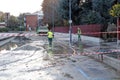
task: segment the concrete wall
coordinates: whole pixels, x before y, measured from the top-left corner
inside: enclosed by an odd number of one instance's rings
[[[103,62],[101,56],[102,55],[95,54],[90,55],[88,56],[94,57],[94,58],[99,60],[108,65],[120,72],[120,60],[118,59],[116,59],[112,57],[110,57],[104,54],[103,57]],[[92,37],[82,36],[83,41],[84,40],[88,40],[94,43],[99,45],[99,43],[100,39],[98,38]],[[90,53],[95,52],[89,49],[85,49],[85,52],[92,52]]]
[[[95,43],[96,44],[100,44],[100,43],[102,40],[100,38],[88,36],[81,36],[82,40],[87,40]]]
[[[116,71],[120,72],[120,60],[114,58],[104,55],[103,56],[103,62],[101,59],[100,55],[96,54],[92,55],[89,56],[96,58],[94,59],[96,59],[100,60],[104,63],[110,66],[115,69],[116,69]]]
[[[103,58],[103,62],[109,65],[114,68],[118,71],[120,72],[120,60],[114,58],[104,55]]]

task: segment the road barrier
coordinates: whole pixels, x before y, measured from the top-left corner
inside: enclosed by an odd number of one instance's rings
[[[21,36],[46,36],[48,34],[21,34],[15,33],[17,34],[0,34],[0,36],[4,37],[8,36],[6,37],[11,36],[11,37],[14,36],[12,37]]]
[[[93,32],[81,33],[82,34],[104,34],[109,33],[107,34],[113,33],[111,34],[116,33],[120,33],[120,31],[112,31],[108,32]]]
[[[34,34],[30,33],[24,34],[26,33],[21,34],[17,33],[1,33],[0,36],[36,36],[37,35],[42,36],[46,36],[48,34]],[[107,34],[114,33],[120,33],[120,31],[112,31],[110,32],[93,32],[81,33],[81,35],[90,34],[104,34],[109,33]]]
[[[17,33],[1,33],[0,36],[38,36],[36,35],[42,36],[46,36],[48,34],[34,34],[30,33],[24,34],[26,33],[21,34]],[[81,35],[90,34],[104,34],[109,33],[107,34],[114,33],[120,33],[120,31],[112,31],[110,32],[93,32],[81,33]]]

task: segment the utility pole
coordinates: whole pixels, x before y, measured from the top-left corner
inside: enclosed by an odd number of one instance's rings
[[[53,8],[52,13],[52,30],[54,33],[54,22],[55,14],[54,16],[55,7],[54,9],[55,5],[53,0],[52,5],[53,3],[52,8]]]
[[[119,48],[119,15],[117,18],[117,51]],[[117,58],[120,58],[120,53],[118,51],[117,56]],[[119,4],[118,0],[116,0],[118,5],[118,2]]]
[[[119,15],[117,18],[117,47],[119,47]],[[117,4],[119,4],[118,0],[117,0]]]
[[[69,0],[69,38],[70,36],[69,44],[70,48],[72,45],[72,29],[71,22],[72,24],[71,15],[71,0]]]

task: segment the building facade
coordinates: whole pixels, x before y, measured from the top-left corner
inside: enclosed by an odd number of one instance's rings
[[[32,30],[36,30],[36,29],[38,25],[38,16],[34,14],[27,14],[28,15],[25,15],[24,21],[25,23],[24,22],[27,32],[30,28]]]
[[[31,14],[26,14],[24,18],[24,25],[26,29],[26,31],[31,30],[36,30],[38,26],[39,27],[41,25],[42,25],[43,14],[41,14],[38,12]]]
[[[10,18],[10,13],[5,13],[4,15],[4,19],[7,27],[8,21]]]

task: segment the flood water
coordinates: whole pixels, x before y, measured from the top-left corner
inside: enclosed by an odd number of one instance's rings
[[[7,43],[2,46],[0,46],[0,52],[3,51],[13,50],[14,49],[18,47],[18,44],[17,44],[13,42],[9,42]]]
[[[1,46],[0,47],[0,53],[3,52],[12,50],[25,44],[28,43],[29,39],[28,39],[24,37],[25,38],[21,37],[16,37],[16,38],[12,40]]]

